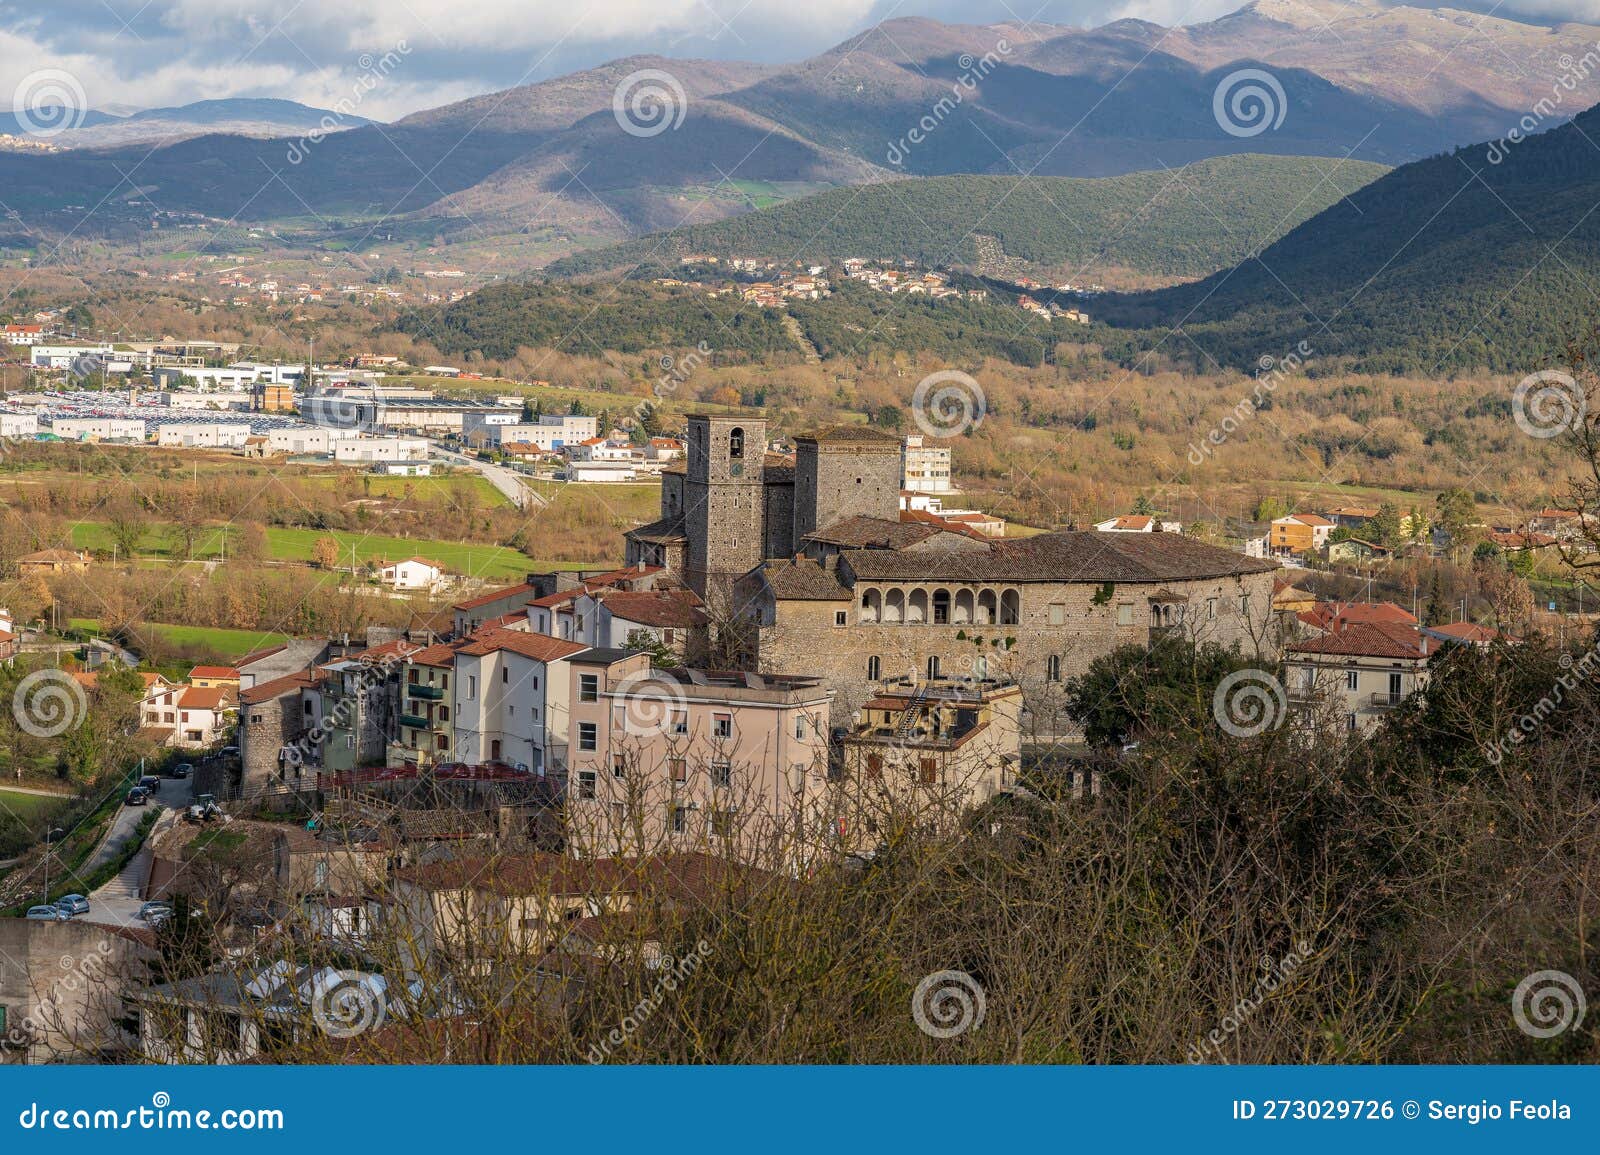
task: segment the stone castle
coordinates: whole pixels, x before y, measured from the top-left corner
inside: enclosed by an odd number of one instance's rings
[[[864,427],[836,427],[798,438],[794,458],[766,452],[766,422],[746,417],[692,415],[683,469],[664,473],[660,519],[626,534],[629,565],[662,565],[716,607],[723,620],[748,625],[748,659],[757,671],[820,674],[836,692],[836,717],[846,717],[889,683],[943,676],[1021,683],[1037,726],[1050,731],[1065,682],[1111,649],[1176,631],[1254,654],[1271,652],[1273,564],[1170,533],[1128,534],[1068,531],[994,540],[900,508],[901,440]]]

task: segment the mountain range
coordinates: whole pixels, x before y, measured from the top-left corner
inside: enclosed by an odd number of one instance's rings
[[[65,148],[108,148],[167,143],[205,134],[222,134],[266,138],[281,137],[315,130],[332,132],[373,124],[371,120],[350,114],[335,113],[286,100],[266,98],[235,98],[199,101],[180,106],[139,110],[124,114],[92,109],[75,118],[74,126],[47,137],[51,144]],[[0,113],[0,133],[27,135],[27,126],[17,113]]]
[[[1480,367],[1526,375],[1562,355],[1568,342],[1593,336],[1600,286],[1600,117],[1600,106],[1546,131],[1509,144],[1493,140],[1396,168],[1301,224],[1256,255],[1198,282],[1154,292],[1097,298],[1095,316],[1122,327],[1161,331],[1181,328],[1184,337],[1173,343],[1210,361],[1246,369],[1303,344],[1311,352],[1301,359],[1381,371],[1430,375]]]
[[[157,147],[77,147],[55,154],[0,153],[0,184],[13,211],[57,210],[56,227],[97,226],[63,209],[141,196],[162,207],[251,222],[286,218],[382,219],[396,231],[449,239],[513,233],[537,236],[543,260],[658,230],[714,220],[829,187],[954,174],[1096,176],[1180,168],[1197,160],[1240,153],[1351,157],[1392,166],[1507,132],[1565,76],[1573,80],[1555,120],[1600,98],[1600,68],[1575,67],[1600,37],[1600,27],[1571,24],[1548,27],[1451,10],[1380,6],[1367,0],[1257,0],[1218,20],[1176,29],[1125,19],[1092,30],[1039,24],[955,25],[920,18],[890,20],[810,59],[780,65],[638,57],[421,112],[389,125],[364,124],[301,148],[296,141],[213,132]],[[661,75],[672,106],[659,132],[631,131],[613,101],[641,79]],[[1216,104],[1243,73],[1266,73],[1267,124],[1236,123],[1250,108]],[[109,134],[129,126],[101,122],[76,131]]]

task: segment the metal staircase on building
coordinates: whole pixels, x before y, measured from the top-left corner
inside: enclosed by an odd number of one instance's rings
[[[904,740],[914,727],[920,716],[920,710],[927,697],[927,684],[919,684],[915,692],[903,712],[894,732],[894,739],[899,740]]]

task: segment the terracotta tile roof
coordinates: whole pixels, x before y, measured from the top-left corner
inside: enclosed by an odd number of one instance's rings
[[[455,653],[459,643],[439,643],[417,651],[409,655],[406,660],[413,664],[441,668],[453,667]]]
[[[645,577],[663,572],[663,566],[636,566],[616,569],[583,580],[583,586],[591,590],[613,585],[629,580]]]
[[[549,608],[563,605],[575,600],[579,596],[586,592],[582,587],[575,587],[569,590],[559,591],[533,600],[527,603],[531,607]]]
[[[854,443],[885,446],[892,445],[898,447],[902,439],[897,435],[863,425],[840,424],[820,429],[810,433],[797,436],[796,440],[801,442],[810,441],[821,443]]]
[[[1486,643],[1500,639],[1502,636],[1499,630],[1471,622],[1461,622],[1427,628],[1426,632],[1431,635],[1441,636],[1463,642]]]
[[[1288,651],[1295,653],[1402,659],[1422,659],[1437,651],[1440,642],[1422,634],[1413,626],[1387,622],[1349,622],[1320,637],[1291,645]]]
[[[759,572],[767,585],[777,599],[794,600],[852,601],[851,591],[841,584],[835,572],[812,560],[800,556],[790,560],[777,560],[764,563]],[[889,557],[900,556],[887,551],[874,551]]]
[[[1504,548],[1517,549],[1536,549],[1557,545],[1557,539],[1549,535],[1529,531],[1497,532],[1487,534],[1490,540]]]
[[[320,671],[304,670],[277,678],[240,691],[239,700],[241,704],[259,704],[319,683],[323,679]]]
[[[861,580],[911,580],[1057,582],[1155,582],[1191,580],[1269,572],[1278,568],[1276,561],[1252,558],[1176,534],[1119,534],[1088,531],[1065,531],[1018,539],[991,539],[981,549],[928,553],[875,550],[846,551],[839,562]]]
[[[229,689],[223,687],[207,688],[187,687],[179,694],[178,703],[179,708],[217,711],[226,708],[232,702],[232,695]]]
[[[659,542],[686,541],[686,536],[682,516],[668,516],[627,531],[625,537],[644,541]]]
[[[210,665],[196,665],[189,673],[189,678],[234,679],[239,678],[239,671],[233,667]]]
[[[1277,519],[1277,521],[1293,521],[1306,526],[1319,528],[1324,527],[1332,527],[1335,523],[1317,514],[1302,513],[1289,515],[1283,518]]]
[[[474,889],[504,895],[582,895],[654,891],[685,900],[705,899],[721,891],[770,877],[761,871],[702,853],[665,854],[636,858],[581,859],[551,852],[484,858],[463,858],[399,870],[395,878],[432,890]]]
[[[807,535],[803,540],[856,549],[901,549],[924,541],[944,531],[937,518],[890,521],[869,516],[860,515],[842,518]]]
[[[993,539],[958,520],[945,518],[922,510],[901,510],[899,517],[900,522],[931,526],[948,532],[985,542]],[[982,520],[985,515],[977,515]]]
[[[243,668],[282,652],[288,648],[287,643],[282,643],[252,651],[239,658],[236,663],[237,668]]]
[[[700,599],[689,590],[658,591],[619,591],[600,594],[601,602],[613,616],[641,625],[660,628],[691,628],[705,623],[709,619],[700,607]]]
[[[535,587],[525,582],[517,585],[488,592],[468,600],[455,604],[453,608],[457,610],[469,611],[497,601],[535,592]]]
[[[74,550],[66,549],[47,549],[21,556],[17,560],[22,563],[47,563],[70,564],[80,563],[86,560],[87,555]]]
[[[1385,623],[1412,626],[1417,625],[1417,619],[1402,607],[1392,602],[1319,602],[1313,610],[1303,612],[1299,615],[1303,620],[1319,629],[1335,629],[1346,623]]]
[[[581,644],[543,635],[490,626],[480,629],[461,645],[458,652],[471,656],[482,656],[502,650],[510,651],[541,662],[554,662],[589,648]]]
[[[402,638],[372,646],[362,650],[352,656],[350,660],[371,662],[381,660],[387,657],[407,657],[410,653],[420,650],[422,646]]]

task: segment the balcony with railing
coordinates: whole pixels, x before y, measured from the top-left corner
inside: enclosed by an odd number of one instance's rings
[[[444,696],[444,691],[441,687],[423,684],[413,683],[407,685],[406,689],[409,696],[413,698],[431,701],[441,701]]]
[[[418,729],[431,729],[432,722],[425,716],[405,713],[401,713],[398,718],[400,725]]]
[[[1402,703],[1407,695],[1399,692],[1375,692],[1370,695],[1369,704],[1372,709],[1391,709]]]

